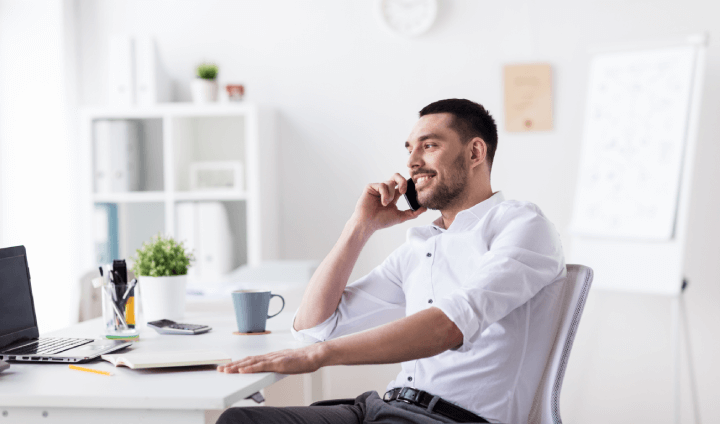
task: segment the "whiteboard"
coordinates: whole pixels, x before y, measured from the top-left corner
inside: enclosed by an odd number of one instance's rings
[[[591,61],[580,164],[571,227],[571,239],[568,262],[585,264],[595,270],[594,289],[673,295],[679,294],[683,278],[685,246],[692,174],[705,52],[706,36],[695,36],[670,45],[630,49],[596,54]]]
[[[571,228],[574,233],[601,237],[658,240],[669,240],[673,235],[684,150],[689,115],[688,110],[692,87],[696,49],[692,45],[671,48],[597,55],[592,61],[579,178],[573,218]]]

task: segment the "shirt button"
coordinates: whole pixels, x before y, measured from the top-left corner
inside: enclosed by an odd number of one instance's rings
[[[410,375],[408,378],[408,381],[412,381],[412,377]]]
[[[431,257],[433,255],[431,253],[427,253],[426,255],[427,257]]]
[[[434,300],[430,299],[429,298],[428,303],[432,304],[434,302],[432,301]]]

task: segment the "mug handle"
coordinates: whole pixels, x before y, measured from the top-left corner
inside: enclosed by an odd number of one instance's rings
[[[279,297],[282,301],[282,306],[280,310],[276,314],[272,315],[268,315],[267,319],[277,316],[283,310],[285,305],[285,301],[283,297],[280,295],[275,294],[271,294],[271,298],[269,299],[272,299],[272,297]]]

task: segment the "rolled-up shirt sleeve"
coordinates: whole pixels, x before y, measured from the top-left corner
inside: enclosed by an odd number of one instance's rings
[[[467,351],[485,329],[528,301],[545,286],[565,275],[565,263],[559,236],[553,225],[534,205],[527,204],[508,209],[500,218],[501,222],[492,225],[499,229],[489,243],[487,252],[479,256],[476,269],[467,280],[462,282],[461,287],[436,302],[434,306],[440,309],[453,321],[463,334],[463,343],[457,350],[462,352]]]
[[[320,342],[375,327],[395,320],[405,316],[405,298],[399,273],[398,261],[402,247],[400,247],[381,264],[365,276],[347,286],[344,291],[338,307],[332,315],[323,322],[311,328],[297,331],[292,324],[291,331],[295,339],[306,342]],[[293,319],[293,324],[298,312],[298,308]]]

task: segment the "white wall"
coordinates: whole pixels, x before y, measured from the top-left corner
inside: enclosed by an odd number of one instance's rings
[[[71,27],[66,26],[75,19],[65,0],[43,0],[31,2],[19,0],[0,0],[0,246],[26,245],[31,273],[33,292],[40,333],[64,327],[77,318],[77,274],[77,239],[73,236],[78,224],[74,221],[73,154],[76,150],[72,142],[73,127],[67,124],[72,119],[75,94],[72,72],[76,63]]]
[[[720,422],[720,406],[712,401],[720,390],[720,367],[713,358],[720,357],[719,273],[720,197],[714,186],[720,175],[715,163],[720,154],[718,114],[720,110],[720,82],[713,78],[720,68],[720,4],[712,0],[574,0],[441,1],[437,23],[427,34],[415,39],[400,38],[384,31],[376,22],[372,2],[325,1],[78,1],[80,97],[82,104],[104,104],[107,98],[105,46],[111,33],[155,34],[161,58],[177,86],[178,100],[189,100],[188,86],[196,63],[206,60],[220,64],[220,81],[245,83],[248,99],[276,108],[280,115],[281,223],[281,255],[287,259],[322,258],[333,245],[363,186],[405,169],[404,141],[419,109],[433,100],[460,96],[484,103],[503,127],[501,68],[506,63],[533,61],[551,62],[554,70],[555,131],[521,135],[502,132],[493,173],[493,188],[503,190],[508,197],[533,201],[543,209],[567,241],[579,153],[590,46],[600,43],[644,40],[709,30],[711,38],[692,205],[687,273],[691,283],[687,296],[704,422]],[[592,292],[567,375],[561,403],[566,422],[600,423],[671,422],[670,301],[660,297]],[[358,261],[355,277],[368,271],[404,240],[404,225],[375,235]],[[346,369],[345,385],[333,393],[357,390],[362,371]],[[417,221],[428,222],[435,217],[430,212]]]

